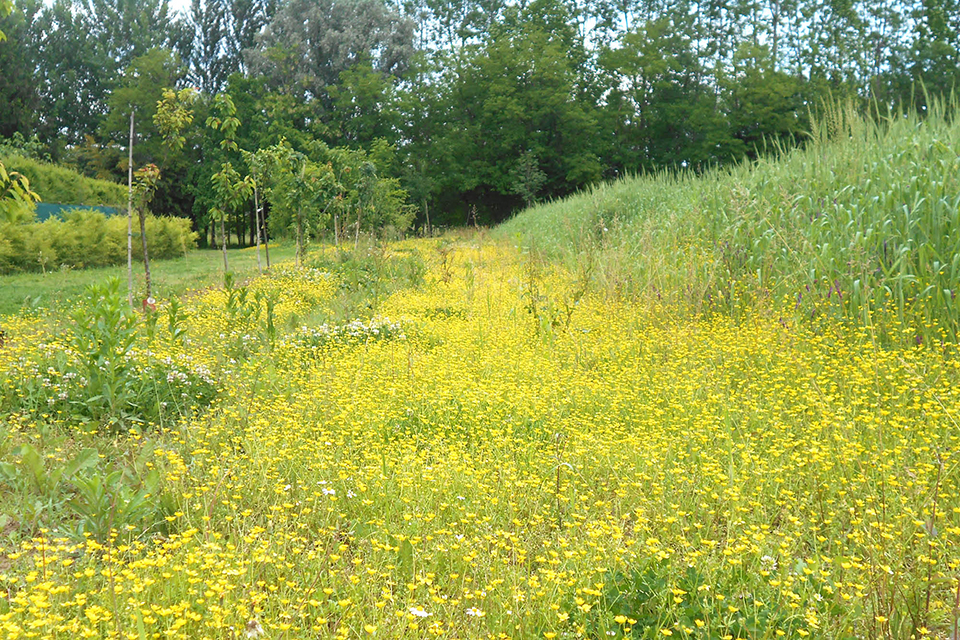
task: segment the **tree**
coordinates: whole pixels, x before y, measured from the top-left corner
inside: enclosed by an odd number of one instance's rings
[[[393,84],[389,77],[377,72],[369,64],[359,64],[340,73],[339,83],[328,88],[331,108],[327,121],[329,127],[328,138],[342,144],[360,148],[367,147],[378,138],[395,139],[400,125]]]
[[[446,189],[462,194],[459,198],[465,204],[472,200],[488,205],[495,220],[502,218],[522,202],[515,192],[515,179],[512,171],[522,153],[528,151],[540,158],[540,167],[546,176],[545,188],[553,194],[562,195],[599,179],[601,170],[596,151],[596,113],[580,89],[576,33],[566,21],[562,7],[546,0],[528,5],[526,11],[511,10],[502,24],[494,26],[487,42],[465,61],[449,89],[446,115],[449,127],[437,142],[434,153],[441,156],[445,170],[442,179]]]
[[[673,22],[668,18],[660,18],[643,24],[623,36],[621,47],[602,52],[600,63],[608,75],[611,86],[605,111],[605,128],[613,134],[613,143],[609,149],[608,162],[620,172],[654,169],[665,165],[684,166],[725,160],[731,155],[729,134],[724,119],[715,117],[718,104],[715,91],[700,79],[704,74],[689,35],[673,29]]]
[[[196,98],[196,93],[193,88],[187,88],[176,91],[166,87],[161,94],[162,98],[157,102],[156,111],[153,117],[153,121],[161,137],[163,147],[165,151],[164,160],[168,159],[168,154],[182,150],[186,141],[183,132],[193,121],[194,114],[192,106]]]
[[[96,27],[89,16],[78,9],[79,5],[69,0],[54,0],[38,14],[31,34],[32,46],[37,50],[34,81],[40,100],[38,134],[49,145],[51,154],[57,158],[72,145],[82,144],[86,136],[93,136],[99,128],[108,109],[107,99],[111,88],[119,84],[121,68],[90,34]],[[125,131],[125,122],[120,122],[120,131]]]
[[[165,105],[164,94],[165,88],[174,84],[180,72],[178,60],[172,52],[161,49],[153,49],[145,55],[134,59],[126,74],[124,85],[110,97],[111,111],[105,124],[107,131],[115,134],[123,118],[129,122],[127,170],[129,196],[128,201],[128,301],[133,305],[132,248],[132,218],[134,206],[134,149],[137,115],[140,116],[141,137],[145,139],[146,155],[141,148],[141,154],[153,159],[160,155],[157,147],[164,147],[169,151],[174,148],[179,149],[183,145],[179,132],[186,123],[177,122],[178,113],[159,119],[164,128],[164,135],[158,136],[156,116],[159,107]],[[146,205],[152,199],[160,177],[159,168],[155,175],[142,175],[140,189],[149,189],[149,196],[142,192],[139,197],[146,202],[137,208],[141,217],[140,223],[144,246],[144,259],[148,298],[150,294],[149,260],[146,245],[144,216]]]
[[[288,0],[261,33],[258,47],[251,55],[250,61],[253,70],[268,77],[272,88],[307,100],[318,99],[328,107],[327,87],[339,84],[341,73],[362,64],[385,76],[401,77],[407,68],[413,55],[413,22],[390,8],[380,0]]]
[[[252,181],[254,201],[254,217],[258,270],[262,274],[260,247],[261,243],[261,236],[263,236],[267,265],[270,269],[269,244],[262,215],[263,211],[260,198],[261,186],[268,183],[267,173],[271,163],[269,151],[261,149],[256,152],[242,151],[244,160],[249,168]]]
[[[227,93],[219,93],[214,98],[206,124],[213,137],[219,137],[219,142],[205,154],[204,165],[220,166],[220,171],[210,177],[211,184],[215,186],[210,203],[211,230],[219,218],[221,234],[226,234],[225,216],[233,212],[236,208],[224,206],[225,199],[232,195],[235,171],[232,167],[232,162],[239,154],[239,147],[236,141],[241,122],[237,115],[237,110],[231,95]],[[226,269],[226,250],[227,236],[221,238]],[[237,238],[242,240],[242,232]],[[219,184],[219,190],[215,187]]]
[[[33,78],[38,53],[34,36],[39,5],[34,2],[27,2],[12,12],[12,4],[6,14],[0,11],[0,34],[6,33],[6,37],[0,40],[0,55],[0,104],[4,105],[0,110],[0,137],[12,137],[15,133],[28,135],[35,130],[39,122],[40,100],[37,84]]]
[[[148,249],[148,244],[146,232],[146,215],[149,204],[155,192],[157,183],[160,177],[160,169],[154,164],[149,164],[135,171],[133,175],[132,196],[132,201],[138,213],[141,240],[142,254],[144,265],[145,277],[146,299],[149,300],[152,296],[152,288]]]
[[[138,128],[140,137],[144,139],[144,144],[139,147],[138,152],[143,160],[157,160],[162,154],[162,141],[154,120],[158,106],[163,99],[165,89],[178,85],[183,76],[183,69],[176,54],[166,49],[155,48],[133,60],[125,73],[121,84],[111,95],[108,101],[110,110],[103,125],[103,131],[106,136],[116,138],[126,132],[130,113],[135,113],[139,123]]]
[[[163,164],[168,158],[168,153],[178,151],[183,147],[185,140],[181,131],[193,121],[193,113],[190,107],[194,98],[193,90],[188,88],[177,92],[167,88],[162,91],[163,99],[158,101],[153,120],[161,137],[161,144],[165,150]],[[145,277],[146,296],[149,300],[152,296],[152,286],[146,230],[146,216],[149,205],[155,194],[161,174],[160,167],[151,163],[133,172],[130,187],[130,202],[138,213]],[[130,165],[132,169],[132,159],[134,115],[131,112]],[[130,257],[128,253],[128,269],[130,264]]]
[[[253,180],[249,176],[242,178],[230,162],[226,162],[221,165],[221,170],[213,175],[211,179],[217,199],[217,204],[213,211],[214,216],[219,217],[221,238],[221,244],[225,274],[229,270],[226,246],[227,238],[225,227],[225,218],[228,213],[238,210],[249,199],[253,189]]]
[[[223,90],[228,76],[237,69],[232,69],[226,56],[228,33],[226,0],[192,0],[187,19],[192,32],[192,42],[184,57],[188,67],[188,81],[205,93],[213,95]]]
[[[302,263],[306,242],[313,231],[321,229],[340,188],[335,176],[332,165],[313,162],[305,155],[294,150],[283,141],[263,151],[269,167],[266,173],[269,179],[268,195],[271,206],[271,222],[275,227],[293,229],[297,247],[296,262],[298,268]]]
[[[155,49],[174,49],[176,34],[168,0],[140,0],[133,2],[126,0],[80,0],[79,5],[89,31],[86,35],[94,42],[111,66],[100,70],[110,77],[131,65],[135,59]]]
[[[766,143],[781,143],[788,146],[808,129],[808,110],[805,106],[804,83],[795,77],[776,70],[770,52],[765,48],[744,44],[734,59],[734,75],[724,79],[723,86],[729,112],[730,131],[735,138],[743,143],[742,149],[751,157],[756,157]]]
[[[539,167],[539,160],[535,154],[529,151],[524,151],[520,156],[513,174],[515,182],[514,191],[523,198],[525,206],[529,207],[535,204],[537,195],[546,181],[546,174]]]
[[[396,159],[396,148],[381,139],[374,142],[368,151],[338,147],[324,149],[323,158],[332,169],[335,180],[327,207],[334,213],[334,233],[338,245],[347,228],[353,226],[356,246],[358,246],[359,234],[365,229],[372,232],[390,227],[402,232],[409,228],[415,215],[415,208],[407,203],[408,193],[401,187],[398,178],[388,177],[395,171]]]
[[[12,13],[14,6],[12,0],[0,0],[0,17],[4,17]],[[0,41],[5,40],[7,36],[4,32],[0,31]]]

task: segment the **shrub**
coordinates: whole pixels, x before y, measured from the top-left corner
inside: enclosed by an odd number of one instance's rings
[[[0,222],[0,274],[21,271],[37,271],[64,266],[72,268],[98,267],[122,264],[126,258],[127,220],[122,217],[107,217],[101,212],[90,210],[75,210],[66,213],[64,220],[49,219],[41,223],[17,224]],[[177,257],[196,247],[197,234],[191,230],[191,223],[187,219],[171,217],[148,217],[146,227],[151,256],[158,259]],[[141,260],[142,252],[139,242],[134,242],[134,257]]]

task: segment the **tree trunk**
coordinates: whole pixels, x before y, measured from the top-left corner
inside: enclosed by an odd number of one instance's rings
[[[245,216],[241,211],[237,215],[233,225],[235,233],[237,237],[237,242],[238,248],[245,248],[245,240],[244,225]]]
[[[269,246],[268,227],[265,218],[264,212],[261,211],[262,216],[261,219],[262,224],[263,238],[266,262],[267,270],[269,271],[271,265],[269,253]]]
[[[221,211],[220,218],[221,245],[224,264],[224,272],[229,271],[227,252],[227,244],[225,226],[225,212]]]
[[[426,227],[427,237],[432,237],[432,231],[430,219],[429,214],[429,206],[427,198],[424,198],[423,201],[425,217],[426,217]]]
[[[360,228],[361,221],[362,215],[362,206],[358,206],[358,215],[356,224],[355,243],[355,252],[358,248]]]
[[[130,119],[128,170],[128,218],[127,251],[128,285],[128,302],[131,308],[133,307],[133,282],[132,259],[132,202],[133,198],[132,185],[132,177],[134,126],[134,114],[131,110]]]
[[[297,215],[297,230],[296,264],[297,268],[301,268],[301,257],[303,242],[302,237],[303,233],[302,216],[302,209],[298,208]]]
[[[145,273],[146,297],[151,299],[151,277],[148,253],[148,245],[145,224],[146,213],[143,208],[139,208],[138,214],[141,236],[141,240]]]
[[[339,216],[337,208],[335,208],[334,215],[334,222],[335,242],[335,246],[339,248],[340,244],[340,237]]]
[[[255,222],[256,212],[256,201],[254,204],[254,210],[250,212],[247,218],[248,223],[249,239],[248,246],[253,246],[257,241],[255,237],[257,231],[257,227]]]
[[[255,236],[258,270],[261,275],[263,271],[261,262],[260,241],[260,215],[258,195],[258,190],[256,186],[254,188],[254,226],[253,231]]]

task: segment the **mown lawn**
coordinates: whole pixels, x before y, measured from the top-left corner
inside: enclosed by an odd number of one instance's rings
[[[49,308],[67,310],[90,284],[102,282],[112,277],[120,277],[125,284],[127,279],[126,265],[113,267],[77,270],[58,270],[45,273],[29,273],[0,276],[0,316],[15,313],[24,306]],[[219,250],[193,250],[184,258],[155,261],[151,263],[155,297],[161,299],[184,293],[187,289],[200,289],[222,282],[222,255]],[[228,264],[238,277],[244,278],[257,273],[256,248],[228,250]],[[294,256],[294,246],[288,245],[271,245],[271,260],[283,261]],[[143,264],[134,263],[135,286],[139,292],[144,291]]]

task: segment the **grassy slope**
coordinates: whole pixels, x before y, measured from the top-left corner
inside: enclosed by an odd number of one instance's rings
[[[698,309],[710,307],[736,312],[744,303],[771,302],[809,317],[844,316],[902,338],[956,337],[960,322],[960,156],[960,123],[953,118],[954,107],[937,106],[923,121],[912,115],[875,125],[846,109],[837,109],[816,128],[808,145],[785,156],[700,176],[663,174],[627,179],[601,186],[588,193],[528,210],[502,227],[503,234],[523,236],[525,242],[584,271],[610,289],[666,297]]]
[[[26,303],[56,310],[68,309],[90,284],[99,283],[111,277],[117,277],[126,282],[126,265],[113,267],[79,270],[55,271],[44,274],[35,273],[0,276],[0,316],[16,312]],[[174,295],[180,295],[191,289],[199,289],[222,283],[222,254],[216,250],[196,250],[182,258],[151,262],[155,296],[162,299]],[[242,278],[254,275],[257,271],[256,248],[228,250],[228,260],[232,271]],[[293,258],[295,248],[291,245],[271,245],[271,262]],[[139,291],[143,289],[143,275],[142,264],[134,264],[135,283]]]
[[[103,205],[114,205],[126,203],[127,191],[125,186],[108,181],[89,178],[82,175],[70,168],[19,156],[8,156],[0,159],[9,171],[18,171],[29,179],[32,190],[38,194],[43,202],[70,204]]]

